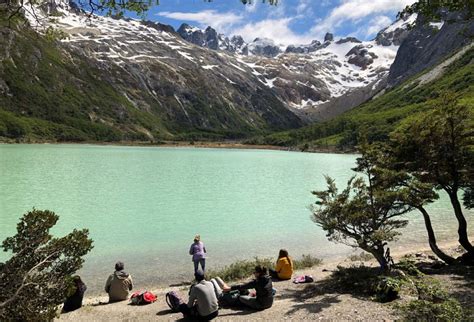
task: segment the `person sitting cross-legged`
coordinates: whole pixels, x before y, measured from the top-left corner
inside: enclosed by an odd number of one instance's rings
[[[269,308],[273,305],[274,294],[273,293],[273,286],[271,277],[268,275],[267,268],[261,265],[256,265],[254,273],[255,279],[249,282],[244,284],[236,285],[229,287],[224,287],[223,291],[228,292],[232,290],[238,290],[241,292],[245,290],[251,289],[255,289],[256,293],[255,296],[241,295],[239,298],[240,303],[244,304],[244,305],[257,310],[263,310]]]
[[[218,309],[219,307],[213,283],[205,280],[204,273],[200,270],[196,270],[195,277],[197,283],[192,286],[189,295],[189,299],[187,304],[181,304],[180,309],[184,316],[191,316],[196,318],[200,321],[208,321],[213,319],[218,316]]]
[[[120,261],[115,264],[115,272],[109,276],[106,282],[105,289],[109,296],[109,303],[126,300],[128,298],[129,292],[133,289],[133,284],[132,279],[130,275],[124,271],[124,264]]]

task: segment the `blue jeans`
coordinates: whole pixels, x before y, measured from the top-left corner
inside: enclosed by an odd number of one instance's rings
[[[198,269],[199,264],[201,264],[201,267],[204,274],[205,270],[205,258],[201,258],[203,259],[200,259],[192,262],[194,262],[194,272],[196,273]]]

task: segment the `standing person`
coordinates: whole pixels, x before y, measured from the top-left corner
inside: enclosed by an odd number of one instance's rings
[[[190,255],[192,255],[192,260],[194,263],[194,270],[195,274],[198,270],[199,263],[201,266],[201,268],[204,274],[205,270],[205,267],[206,249],[204,245],[200,240],[200,235],[198,234],[196,235],[195,235],[193,244],[191,244],[189,252]]]
[[[241,295],[238,300],[243,304],[251,308],[258,310],[263,310],[271,307],[273,303],[273,287],[271,277],[267,273],[267,268],[261,265],[256,265],[254,273],[255,279],[250,282],[244,284],[231,286],[230,288],[224,286],[224,292],[228,292],[232,290],[237,290],[241,291],[249,289],[256,289],[256,296]]]
[[[205,280],[204,273],[198,269],[195,274],[196,284],[191,287],[188,303],[186,304],[181,304],[180,309],[184,316],[191,316],[196,317],[200,321],[208,321],[213,319],[218,316],[218,309],[219,307],[213,283]]]
[[[271,276],[272,277],[281,280],[286,280],[291,279],[291,277],[293,273],[293,262],[291,258],[288,254],[288,251],[284,249],[280,249],[276,266],[275,270],[270,269],[269,271]]]
[[[125,300],[128,298],[129,292],[132,290],[133,286],[131,275],[130,275],[124,271],[124,263],[119,261],[115,265],[115,272],[109,276],[106,282],[105,290],[109,295],[109,302],[115,302]]]
[[[73,279],[74,289],[68,294],[70,294],[66,299],[64,303],[62,311],[65,312],[70,312],[78,309],[83,306],[82,305],[84,294],[87,288],[86,286],[81,279],[80,276],[77,275],[73,277]]]

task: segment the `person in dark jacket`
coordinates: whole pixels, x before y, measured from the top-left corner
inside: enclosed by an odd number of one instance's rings
[[[71,290],[71,294],[67,297],[62,310],[64,313],[73,311],[78,309],[83,306],[82,305],[83,297],[85,292],[87,288],[86,286],[81,279],[80,276],[74,276],[73,279],[74,286],[74,290]]]
[[[255,279],[247,283],[238,285],[234,285],[229,288],[225,288],[224,291],[238,290],[242,291],[250,289],[256,289],[256,296],[241,295],[238,300],[243,304],[251,308],[258,310],[263,310],[271,307],[273,303],[273,287],[271,278],[268,274],[267,268],[261,265],[256,265],[254,275]]]

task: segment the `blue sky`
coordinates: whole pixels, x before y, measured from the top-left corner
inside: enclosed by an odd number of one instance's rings
[[[416,0],[280,0],[276,7],[261,3],[261,0],[254,0],[251,5],[244,5],[238,0],[215,0],[208,2],[201,0],[160,0],[160,5],[153,7],[147,15],[146,19],[152,20],[171,25],[177,28],[184,22],[202,28],[210,25],[218,31],[227,35],[241,34],[247,42],[257,37],[268,37],[281,44],[299,44],[308,43],[315,39],[321,40],[326,32],[331,32],[338,36],[355,36],[362,40],[372,39],[378,31],[387,26],[395,19],[397,13],[407,5],[412,4]]]

